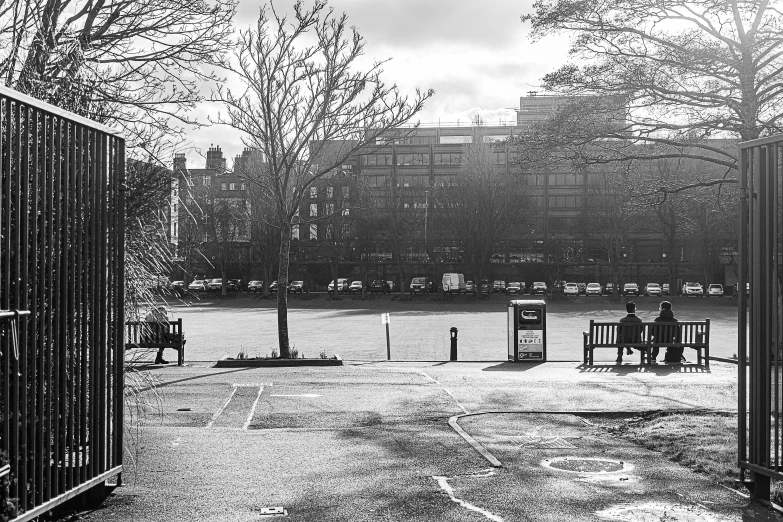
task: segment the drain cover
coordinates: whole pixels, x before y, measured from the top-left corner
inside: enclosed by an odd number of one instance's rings
[[[698,506],[693,505],[673,504],[658,502],[649,502],[645,503],[616,505],[604,510],[596,512],[597,516],[603,519],[628,522],[643,522],[652,520],[678,522],[725,522],[727,519]]]
[[[573,473],[596,474],[601,474],[621,472],[628,472],[634,468],[631,464],[616,460],[599,458],[579,457],[557,457],[559,458],[547,459],[540,463],[544,467]]]
[[[259,509],[260,515],[265,516],[287,516],[287,512],[285,508],[281,506],[274,506],[272,507],[263,507]]]

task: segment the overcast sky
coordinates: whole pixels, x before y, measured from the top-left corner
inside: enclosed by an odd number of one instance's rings
[[[486,2],[465,0],[331,0],[329,4],[339,12],[346,12],[350,24],[355,26],[365,39],[365,54],[372,59],[392,59],[384,68],[384,78],[387,83],[396,83],[402,92],[413,94],[416,88],[435,90],[435,94],[418,118],[424,124],[438,124],[467,123],[478,112],[487,123],[514,122],[516,113],[510,108],[519,107],[519,98],[531,90],[536,90],[542,76],[566,60],[566,40],[553,40],[531,44],[528,38],[528,28],[520,22],[520,15],[530,10],[533,0],[490,0]],[[243,150],[240,133],[224,126],[214,126],[191,133],[187,153],[189,167],[203,166],[205,152],[211,144],[220,145],[230,165],[235,155]],[[260,0],[240,0],[238,14],[235,23],[238,28],[247,28],[257,20]],[[198,119],[204,121],[208,114],[214,115],[221,107],[205,105],[198,110]],[[276,7],[289,6],[294,0],[277,0]]]

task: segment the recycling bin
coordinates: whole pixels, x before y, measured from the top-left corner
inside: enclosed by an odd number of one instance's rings
[[[508,360],[516,362],[546,362],[546,303],[542,300],[513,300],[508,303]]]

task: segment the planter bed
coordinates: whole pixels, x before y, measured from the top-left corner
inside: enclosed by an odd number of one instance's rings
[[[301,358],[293,359],[252,358],[244,359],[224,358],[215,363],[214,368],[251,367],[289,367],[312,366],[343,366],[343,361],[339,358],[324,359],[320,358],[314,359]]]

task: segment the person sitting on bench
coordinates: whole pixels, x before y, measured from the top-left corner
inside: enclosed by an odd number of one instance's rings
[[[149,311],[145,318],[145,322],[152,323],[148,325],[149,334],[152,342],[167,342],[175,340],[173,335],[169,333],[169,322],[165,306],[157,306]],[[155,364],[168,364],[168,361],[163,359],[163,354],[164,348],[160,347],[155,360]]]
[[[636,307],[635,303],[630,301],[626,303],[627,315],[619,321],[624,324],[618,327],[617,332],[617,343],[637,344],[642,342],[642,333],[643,329],[642,320],[635,315]],[[623,354],[623,345],[618,348],[616,363],[621,365]],[[631,347],[626,347],[628,355],[633,353]]]

